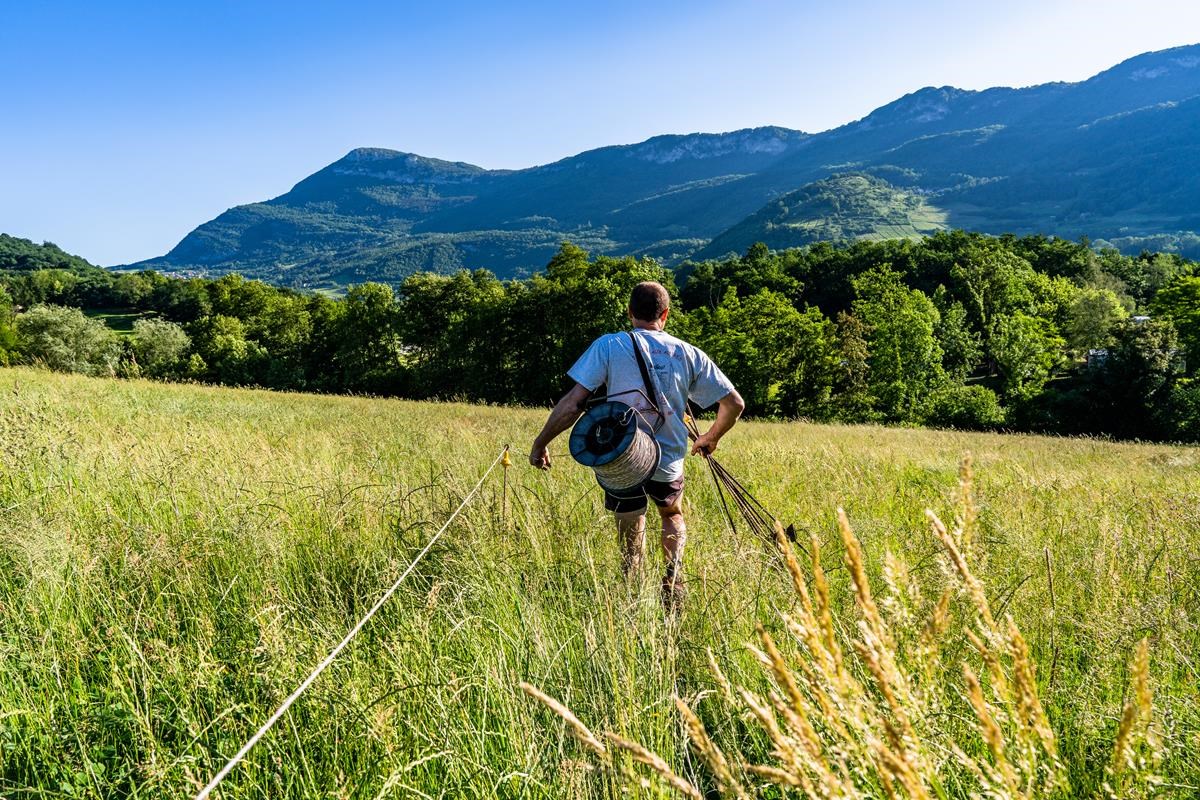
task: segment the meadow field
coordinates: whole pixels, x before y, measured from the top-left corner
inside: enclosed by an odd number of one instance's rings
[[[772,762],[772,739],[734,708],[710,661],[734,684],[765,695],[770,685],[754,651],[769,631],[786,660],[802,661],[779,614],[804,611],[777,550],[728,530],[703,462],[688,459],[688,602],[678,619],[665,620],[658,598],[658,566],[632,585],[621,579],[615,539],[591,474],[568,459],[563,437],[548,474],[526,467],[525,454],[545,411],[294,394],[65,376],[22,368],[0,373],[0,797],[187,798],[195,793],[409,564],[508,442],[514,447],[505,499],[500,466],[390,601],[219,789],[222,798],[575,797],[672,796],[664,781],[627,761],[607,765],[577,741],[559,717],[519,688],[524,681],[564,703],[587,725],[643,744],[704,793],[724,785],[693,750],[674,697],[685,699],[733,765]],[[1058,796],[1099,797],[1135,680],[1128,665],[1140,641],[1148,640],[1153,711],[1139,769],[1155,776],[1153,784],[1109,784],[1114,793],[1194,798],[1200,782],[1200,449],[1091,440],[788,423],[743,423],[721,444],[724,463],[807,542],[820,541],[833,627],[849,641],[865,630],[835,511],[844,507],[889,625],[914,632],[953,580],[925,509],[949,522],[962,515],[958,464],[971,453],[976,517],[969,561],[998,620],[1010,615],[1023,635],[1066,780]],[[950,621],[936,631],[943,701],[920,727],[937,733],[928,754],[952,798],[979,791],[949,753],[951,744],[986,761],[989,750],[963,685],[962,662],[981,675],[989,669],[968,641],[972,597],[948,596]],[[783,791],[739,772],[741,784],[772,797]],[[886,796],[864,775],[863,796]]]

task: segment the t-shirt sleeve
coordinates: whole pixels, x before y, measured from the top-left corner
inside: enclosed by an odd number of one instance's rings
[[[606,382],[608,367],[607,348],[602,337],[595,340],[567,372],[569,377],[592,392]]]
[[[706,408],[718,402],[735,389],[733,384],[712,360],[702,351],[695,349],[695,367],[693,379],[688,391],[689,398],[697,405],[702,408]]]

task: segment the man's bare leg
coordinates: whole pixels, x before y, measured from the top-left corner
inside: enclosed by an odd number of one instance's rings
[[[663,581],[663,601],[669,612],[677,610],[684,597],[681,570],[683,552],[686,541],[686,524],[678,501],[670,505],[659,507],[662,524],[661,544],[666,562],[666,570]]]
[[[644,559],[646,518],[644,509],[636,512],[615,512],[620,547],[622,554],[622,566],[623,574],[627,577],[634,576],[640,573]]]
[[[686,542],[686,526],[682,511],[677,501],[674,505],[658,507],[662,523],[661,545],[669,570],[671,565],[681,563],[684,546]]]

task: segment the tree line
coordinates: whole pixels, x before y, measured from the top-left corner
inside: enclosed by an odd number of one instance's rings
[[[396,287],[364,282],[337,298],[279,288],[237,276],[183,279],[152,272],[116,273],[93,267],[50,246],[0,236],[0,363],[33,363],[67,371],[297,390],[545,405],[566,389],[564,371],[595,336],[624,327],[628,291],[640,280],[662,281],[675,298],[667,329],[707,350],[738,386],[754,416],[1033,431],[1190,441],[1200,440],[1200,269],[1179,255],[1146,252],[1134,257],[1056,238],[993,236],[955,231],[915,240],[829,244],[773,252],[759,243],[742,256],[666,268],[649,258],[593,256],[566,243],[538,275],[504,281],[485,270],[413,275]],[[142,314],[122,337],[85,311],[117,308]]]

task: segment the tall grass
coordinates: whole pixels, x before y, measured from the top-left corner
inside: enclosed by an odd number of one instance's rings
[[[506,442],[523,452],[544,412],[121,382],[4,369],[0,374],[0,795],[7,797],[188,797],[198,789],[408,564]],[[1145,773],[1160,776],[1163,795],[1189,796],[1200,783],[1198,684],[1200,577],[1200,450],[1098,442],[827,426],[746,424],[729,436],[722,457],[765,503],[801,529],[810,553],[799,557],[817,624],[831,628],[845,668],[886,720],[900,723],[854,641],[872,648],[860,588],[869,584],[880,623],[895,645],[904,686],[894,697],[913,729],[886,746],[932,763],[948,797],[965,796],[981,784],[949,744],[980,765],[996,765],[960,664],[972,665],[984,704],[1008,742],[1016,742],[1023,705],[1007,706],[968,630],[999,658],[1010,687],[1033,687],[1055,745],[1057,765],[1035,747],[1039,791],[1054,774],[1079,795],[1141,791]],[[737,784],[755,792],[786,767],[764,719],[788,720],[771,696],[791,697],[777,672],[762,669],[773,647],[794,673],[808,656],[782,615],[802,625],[804,602],[779,554],[728,533],[702,464],[688,465],[689,603],[674,623],[663,619],[653,570],[632,585],[621,580],[615,539],[590,475],[561,458],[548,475],[523,467],[518,457],[503,504],[497,473],[390,602],[222,787],[220,797],[581,797],[656,796],[672,792],[643,765],[653,760],[702,793]],[[964,516],[957,463],[965,450],[976,456],[971,533],[955,541],[993,617],[994,638],[923,509],[949,520]],[[562,702],[612,758],[609,768],[549,710],[520,691],[523,682]],[[854,523],[861,574],[845,565],[852,550],[833,510],[841,505]],[[705,738],[726,757],[728,777],[689,746]],[[1029,670],[1018,675],[1008,616],[1019,632]],[[819,590],[809,541],[820,546],[824,588]],[[814,705],[813,727],[841,718]],[[1022,781],[1024,749],[1007,756]],[[1126,727],[1128,746],[1116,757],[1113,750]]]
[[[799,601],[797,608],[779,617],[798,654],[791,663],[762,624],[757,629],[758,645],[748,645],[772,685],[765,697],[746,687],[733,688],[710,651],[710,669],[718,687],[712,716],[729,726],[742,717],[760,729],[730,742],[739,754],[732,758],[714,741],[693,706],[708,698],[699,695],[691,702],[675,697],[690,744],[719,794],[739,798],[775,793],[773,789],[798,789],[807,797],[846,798],[898,797],[929,798],[963,794],[1000,798],[1074,796],[1058,748],[1056,735],[1043,707],[1028,644],[1011,617],[999,624],[983,585],[971,570],[969,552],[976,510],[970,492],[970,462],[964,460],[960,522],[951,533],[935,514],[928,512],[933,532],[944,548],[945,587],[925,604],[920,586],[890,552],[885,559],[886,594],[877,602],[866,569],[862,545],[840,508],[838,522],[856,607],[856,627],[836,625],[818,538],[809,540],[810,570],[806,575],[779,524],[775,538]],[[1153,714],[1147,639],[1142,640],[1130,665],[1135,688],[1125,706],[1100,796],[1148,795],[1163,783],[1153,771],[1162,755]],[[567,707],[525,682],[521,688],[564,720],[570,732],[620,778],[637,786],[638,781]],[[689,797],[704,797],[699,787],[676,773],[662,757],[618,735],[605,732],[614,750],[649,769],[662,783]],[[947,645],[969,640],[976,664],[963,661],[961,681],[949,675]],[[754,763],[766,741],[771,763]],[[921,621],[913,612],[920,605],[928,606]],[[967,613],[955,614],[956,597]],[[973,725],[952,724],[973,718]],[[951,627],[954,617],[966,623]]]

